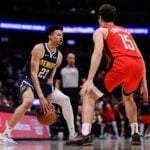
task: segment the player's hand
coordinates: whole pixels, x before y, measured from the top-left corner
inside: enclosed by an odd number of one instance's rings
[[[48,84],[51,85],[53,85],[53,79],[48,78],[50,79],[48,79]]]
[[[143,97],[144,102],[145,101],[148,101],[148,91],[147,86],[141,84],[140,89],[140,93]]]
[[[92,88],[93,82],[92,81],[88,81],[88,80],[81,86],[80,95],[82,96],[89,93],[91,90],[91,86]]]
[[[50,110],[50,106],[49,103],[45,97],[41,98],[40,99],[40,104],[41,110],[39,111],[43,111],[44,114],[48,111]]]

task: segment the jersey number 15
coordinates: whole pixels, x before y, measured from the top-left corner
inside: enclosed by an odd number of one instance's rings
[[[124,34],[119,34],[119,36],[120,36],[122,41],[125,48],[126,49],[131,50],[135,50],[135,47],[133,41],[130,39],[128,35]]]

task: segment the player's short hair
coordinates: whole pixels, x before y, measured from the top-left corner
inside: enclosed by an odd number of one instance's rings
[[[116,7],[110,4],[104,4],[100,6],[98,10],[98,17],[100,17],[101,16],[104,21],[107,22],[114,22],[117,16],[117,11]]]
[[[58,24],[54,24],[56,25],[49,26],[46,30],[46,34],[47,36],[52,34],[55,30],[59,30],[63,31],[63,26]]]

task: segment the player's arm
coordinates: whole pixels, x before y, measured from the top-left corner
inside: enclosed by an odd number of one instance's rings
[[[134,43],[140,56],[141,56],[144,66],[144,71],[143,76],[141,81],[140,92],[142,95],[143,93],[143,98],[146,100],[148,100],[148,93],[147,84],[146,71],[146,67],[144,59],[135,41],[134,42]]]
[[[40,58],[42,57],[43,53],[42,48],[43,50],[43,48],[41,44],[39,44],[35,46],[34,47],[32,51],[31,62],[30,66],[31,64],[31,78],[36,91],[38,95],[41,107],[43,107],[45,111],[48,107],[47,103],[48,105],[48,103],[44,96],[42,91],[40,85],[38,78],[39,66]]]
[[[60,79],[56,79],[55,83],[55,87],[59,89],[61,88],[62,81]]]
[[[57,69],[60,65],[62,61],[63,58],[61,53],[59,51],[59,53],[58,56],[59,54],[58,59],[56,65],[53,69],[48,80],[48,83],[51,84],[52,84],[54,77],[56,73]]]
[[[104,41],[102,30],[99,28],[98,31],[97,29],[93,35],[94,46],[94,50],[91,58],[91,62],[88,76],[87,80],[89,81],[93,81],[93,79],[96,73],[101,61],[103,53]]]
[[[93,84],[93,80],[99,66],[101,62],[103,52],[104,40],[103,29],[100,28],[94,32],[93,36],[94,46],[94,50],[91,58],[91,62],[89,71],[87,80],[86,81],[82,87],[81,92],[80,90],[80,95],[83,96],[85,94],[90,92]]]

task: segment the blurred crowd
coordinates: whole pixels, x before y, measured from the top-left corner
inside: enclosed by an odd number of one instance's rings
[[[127,118],[125,111],[124,102],[120,95],[119,97],[118,91],[114,91],[111,95],[107,94],[97,101],[95,108],[95,115],[94,117],[92,131],[93,129],[93,136],[96,138],[102,139],[109,138],[117,139],[121,137],[125,137],[126,138],[130,137],[130,125]],[[0,106],[8,107],[14,109],[17,107],[20,102],[20,98],[18,94],[18,81],[21,71],[22,65],[24,61],[21,57],[23,57],[20,55],[15,55],[11,57],[4,57],[0,59],[1,68],[0,83]],[[140,126],[140,131],[144,138],[150,138],[150,103],[148,102],[144,102],[140,96],[139,92],[137,91],[134,95],[136,102],[138,110],[138,119]],[[65,138],[65,136],[63,137],[66,128],[64,128],[64,121],[62,117],[61,110],[59,106],[56,106],[57,117],[57,121],[50,127],[51,133],[51,140],[55,140],[59,139],[60,135],[64,138]],[[81,135],[81,126],[82,122],[81,120],[82,104],[82,100],[79,100],[78,111],[75,124],[76,124],[76,129],[79,135],[80,133]],[[31,111],[34,109],[33,107]],[[14,58],[15,56],[15,59],[11,59]],[[73,96],[76,97],[76,95]]]
[[[21,67],[20,65],[22,64],[20,60],[24,61],[20,58],[23,56],[15,54],[10,56],[6,55],[6,57],[4,54],[2,58],[0,58],[1,69],[0,78],[0,105],[3,106],[8,106],[12,108],[15,108],[18,104],[20,100],[18,94],[18,81],[21,71]]]
[[[118,139],[123,137],[127,139],[128,138],[130,138],[130,129],[130,125],[125,112],[125,107],[123,99],[117,99],[114,95],[110,94],[112,95],[106,95],[98,100],[95,107],[95,113],[93,121],[92,130],[93,136],[94,138],[103,139]],[[136,99],[138,110],[138,118],[140,134],[145,138],[150,138],[150,103],[145,101]],[[52,136],[52,140],[57,140],[60,138],[60,134],[59,133],[65,134],[64,131],[65,129],[63,124],[61,111],[60,107],[56,106],[57,114],[57,121],[50,127]],[[78,134],[81,134],[81,130],[82,122],[81,118],[82,106],[82,101],[80,101],[80,103],[78,107],[78,112],[76,121],[77,129]],[[62,134],[61,134],[61,138],[62,138]],[[64,138],[65,140],[65,135]]]

